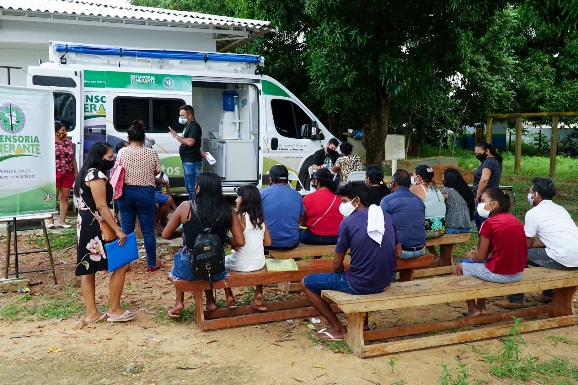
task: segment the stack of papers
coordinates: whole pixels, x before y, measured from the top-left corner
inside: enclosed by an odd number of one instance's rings
[[[268,271],[297,271],[298,267],[294,259],[280,259],[280,260],[268,258],[266,260],[266,264]]]

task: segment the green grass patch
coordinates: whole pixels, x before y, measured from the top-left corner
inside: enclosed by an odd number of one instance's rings
[[[22,320],[30,320],[34,317],[38,320],[69,318],[85,310],[79,290],[68,286],[65,292],[61,298],[50,298],[46,296],[32,296],[28,294],[24,294],[18,298],[18,302],[8,304],[0,310],[0,314],[4,319],[13,321]]]

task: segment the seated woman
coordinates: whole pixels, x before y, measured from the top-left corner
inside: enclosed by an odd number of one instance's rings
[[[414,173],[411,179],[413,186],[410,191],[422,199],[425,206],[425,221],[426,239],[442,236],[445,232],[445,223],[446,207],[443,195],[433,180],[434,174],[433,169],[425,165],[420,165],[415,168]],[[434,246],[427,246],[428,251],[434,255],[434,263],[439,262],[439,255]]]
[[[271,237],[264,221],[264,216],[262,206],[262,200],[258,188],[253,185],[244,185],[236,189],[237,195],[236,201],[237,213],[243,232],[245,240],[245,245],[240,248],[235,248],[232,254],[225,256],[225,266],[227,270],[248,272],[262,269],[265,265],[265,259],[264,246],[271,245]],[[257,310],[263,311],[268,309],[263,304],[263,296],[262,285],[256,285],[251,306]],[[225,292],[227,299],[227,306],[231,308],[237,306],[231,288],[226,288]]]
[[[456,275],[470,275],[489,282],[502,283],[516,282],[520,280],[525,267],[528,254],[526,244],[526,237],[523,225],[515,216],[509,213],[510,205],[510,197],[498,188],[487,188],[481,196],[481,202],[477,207],[478,214],[483,218],[489,218],[483,222],[480,231],[480,242],[479,249],[468,252],[465,260],[457,264]],[[467,316],[471,317],[486,313],[485,298],[466,301],[468,308]]]
[[[343,219],[343,215],[339,212],[340,200],[336,193],[336,186],[334,182],[332,173],[326,168],[321,168],[314,172],[311,182],[316,191],[303,197],[304,213],[300,220],[301,226],[307,226],[307,229],[300,231],[300,242],[313,245],[331,245],[337,243],[337,236],[340,224]]]
[[[155,201],[157,206],[155,216],[155,226],[156,230],[162,233],[163,228],[166,226],[167,222],[168,214],[170,210],[176,210],[177,206],[169,190],[170,185],[169,180],[165,173],[162,170],[161,173],[155,177]]]
[[[382,168],[376,165],[371,165],[367,167],[365,181],[369,188],[369,205],[374,204],[379,206],[382,198],[387,195],[391,193],[390,189],[383,183],[384,176]]]
[[[445,234],[454,234],[469,233],[474,225],[474,213],[476,209],[473,195],[471,189],[467,184],[458,170],[449,168],[444,171],[443,180],[444,187],[442,193],[446,199],[446,221]],[[455,245],[440,245],[440,255],[448,257],[448,260],[441,260],[439,266],[451,266],[452,262],[450,257]]]
[[[353,148],[352,144],[348,142],[342,142],[340,146],[340,150],[342,155],[336,161],[331,170],[334,173],[341,173],[341,183],[347,183],[350,173],[357,171],[362,171],[363,167],[361,159],[358,155],[351,155]]]
[[[180,204],[169,220],[162,233],[164,239],[173,239],[174,231],[182,224],[183,247],[174,255],[174,264],[168,279],[175,280],[200,280],[193,274],[190,255],[186,252],[186,248],[192,249],[196,238],[204,228],[210,227],[213,234],[218,234],[223,243],[227,243],[233,247],[243,247],[245,242],[241,225],[236,214],[223,197],[220,178],[217,174],[210,172],[203,172],[197,177],[194,201],[186,201]],[[169,317],[180,318],[180,313],[184,306],[184,292],[177,289],[175,305],[168,312]],[[212,290],[205,290],[207,311],[218,309],[217,308]],[[218,281],[226,278],[226,270],[222,273],[215,275],[214,281]],[[232,233],[232,237],[227,236],[228,231]]]

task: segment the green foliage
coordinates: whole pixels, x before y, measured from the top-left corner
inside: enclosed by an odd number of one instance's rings
[[[19,297],[19,302],[23,302],[22,304],[12,303],[5,306],[0,310],[0,314],[4,319],[14,321],[24,319],[30,319],[34,317],[38,320],[57,318],[68,318],[84,310],[84,306],[78,290],[74,289],[69,285],[61,298],[50,298],[42,296],[38,297],[29,295],[24,295]]]
[[[447,364],[442,363],[442,373],[439,379],[441,385],[467,385],[470,383],[466,380],[471,376],[467,371],[466,364],[462,362],[458,362],[459,368],[453,369],[449,368]],[[473,382],[477,384],[477,381]]]

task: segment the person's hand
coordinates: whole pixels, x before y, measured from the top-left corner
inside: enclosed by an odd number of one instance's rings
[[[466,258],[469,260],[474,261],[477,255],[477,250],[475,249],[473,249],[466,254]]]
[[[327,168],[328,167],[327,164],[324,164],[319,167],[321,168]]]
[[[119,246],[123,246],[123,245],[125,242],[126,238],[126,234],[119,228],[115,233],[118,238],[118,242]]]
[[[169,132],[171,135],[171,136],[175,137],[176,135],[176,131],[174,130],[169,126],[168,125]]]
[[[206,159],[206,152],[201,150],[200,152],[202,159]]]
[[[161,183],[164,185],[164,186],[168,188],[169,186],[170,188],[170,185],[168,181],[164,180],[163,179]]]

